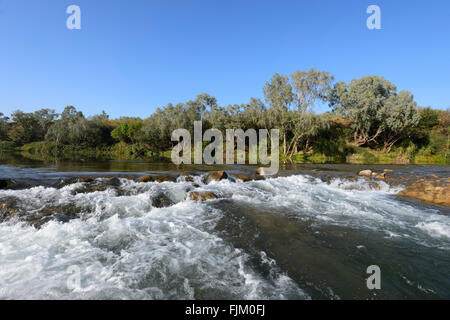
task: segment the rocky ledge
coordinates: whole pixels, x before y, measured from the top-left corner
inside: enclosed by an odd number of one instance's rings
[[[415,182],[408,186],[405,190],[401,191],[398,195],[419,199],[423,201],[432,203],[440,205],[450,206],[450,178],[443,179],[436,178],[432,179],[421,179]]]

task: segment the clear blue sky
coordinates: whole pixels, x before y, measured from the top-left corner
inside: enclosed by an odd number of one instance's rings
[[[41,108],[52,108],[60,112],[67,105],[74,105],[88,115],[99,113],[104,109],[111,117],[128,116],[147,117],[158,107],[195,98],[196,94],[206,92],[216,96],[221,105],[247,102],[251,96],[262,98],[262,86],[275,73],[288,74],[313,67],[331,72],[339,80],[349,80],[372,74],[383,76],[397,85],[399,89],[411,91],[420,105],[444,109],[450,105],[450,0],[411,1],[319,0],[272,1],[258,0],[185,0],[181,1],[113,0],[0,0],[0,111],[7,114],[16,109],[31,111]],[[367,30],[366,25],[366,9],[371,3],[381,6],[382,30]],[[82,13],[82,30],[66,29],[66,8],[72,4],[80,5]]]

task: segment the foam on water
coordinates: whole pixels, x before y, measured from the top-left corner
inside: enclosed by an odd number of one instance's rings
[[[444,240],[444,247],[450,248],[447,236],[450,231],[450,217],[441,213],[436,209],[415,207],[399,199],[396,195],[403,187],[392,187],[381,180],[375,185],[362,179],[351,181],[335,179],[328,183],[312,177],[299,175],[260,181],[234,184],[227,181],[214,182],[204,187],[205,190],[218,192],[238,201],[242,201],[257,207],[272,208],[277,211],[283,211],[291,217],[302,219],[312,219],[317,223],[331,224],[361,229],[365,229],[386,232],[389,236],[396,235],[409,237],[418,243],[441,248]]]
[[[173,199],[185,197],[185,183],[156,183],[138,184],[124,180],[123,188],[130,191],[130,195],[118,197],[113,189],[85,194],[73,194],[80,184],[74,184],[61,189],[39,187],[22,191],[1,191],[0,196],[16,196],[23,206],[30,209],[47,204],[74,203],[83,209],[82,218],[65,223],[50,221],[38,230],[20,223],[0,223],[0,298],[54,299],[65,298],[95,299],[99,298],[114,299],[269,299],[308,298],[292,280],[277,270],[275,262],[271,267],[275,271],[270,278],[264,278],[252,269],[245,252],[234,248],[215,235],[211,231],[222,214],[204,204],[188,201],[181,201],[169,208],[154,208],[151,204],[152,195],[163,190]],[[75,290],[67,285],[73,265],[80,270],[81,287]],[[260,263],[268,263],[263,258]]]
[[[434,209],[420,209],[398,199],[395,195],[399,190],[381,181],[377,187],[362,179],[352,182],[336,179],[329,183],[307,176],[294,176],[247,182],[216,181],[206,185],[196,178],[197,186],[189,182],[139,183],[121,178],[120,193],[115,187],[100,191],[80,193],[83,183],[75,183],[59,189],[42,187],[16,191],[12,190],[0,191],[0,198],[16,198],[21,210],[32,212],[47,206],[73,205],[79,208],[78,218],[65,223],[49,221],[37,229],[16,220],[0,223],[0,299],[18,298],[43,299],[54,298],[111,299],[264,299],[309,298],[300,287],[277,267],[277,263],[261,251],[258,262],[271,270],[269,276],[263,275],[255,269],[248,254],[220,238],[213,229],[224,213],[210,205],[216,201],[201,203],[185,200],[189,190],[210,191],[222,197],[254,206],[283,212],[292,219],[309,219],[318,224],[330,224],[386,232],[386,238],[396,239],[406,237],[417,243],[446,250],[450,248],[450,218]],[[175,204],[165,208],[157,208],[152,205],[152,199],[163,192]],[[81,287],[74,290],[66,285],[74,266],[80,270]]]

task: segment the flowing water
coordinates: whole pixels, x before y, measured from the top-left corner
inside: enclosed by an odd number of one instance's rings
[[[134,161],[72,162],[42,162],[8,157],[0,160],[0,179],[15,179],[19,187],[0,191],[0,206],[6,203],[15,212],[7,216],[3,205],[3,219],[0,225],[0,299],[450,299],[450,210],[445,207],[426,204],[395,195],[408,183],[408,177],[434,174],[440,177],[450,177],[449,166],[292,165],[281,169],[281,177],[245,182],[233,179],[203,183],[201,175],[210,170],[224,169],[231,174],[255,170],[245,166],[194,166],[178,168],[170,164]],[[354,176],[362,168],[393,169],[396,183],[373,182]],[[158,182],[139,183],[129,177],[162,174],[177,176],[182,171],[194,174],[193,182],[181,177],[175,182]],[[369,290],[366,285],[367,267],[378,265],[381,271],[381,290]],[[220,198],[201,202],[186,200],[188,192],[212,191]],[[86,176],[93,178],[79,183],[76,178]],[[79,285],[73,286],[73,279],[79,279]]]

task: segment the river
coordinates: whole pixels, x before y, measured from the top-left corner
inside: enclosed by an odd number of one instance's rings
[[[40,161],[5,155],[0,157],[0,179],[13,179],[18,187],[0,190],[0,209],[4,210],[0,226],[0,299],[450,299],[450,208],[429,204],[395,195],[414,177],[435,175],[449,178],[450,166],[310,164],[282,166],[279,177],[245,182],[234,178],[205,184],[201,176],[210,170],[225,170],[231,175],[253,172],[256,168],[248,166],[191,166],[177,167],[168,163],[141,161]],[[371,182],[355,174],[362,169],[393,170],[391,180]],[[137,183],[136,178],[147,175],[166,175],[177,177],[181,171],[193,174],[192,182],[180,177],[177,181]],[[381,290],[368,290],[366,280],[369,276],[366,269],[374,264],[381,269]],[[219,198],[201,202],[186,200],[190,191],[215,193]],[[6,207],[13,208],[13,213],[6,219]],[[162,194],[165,205],[155,205]],[[77,182],[81,177],[90,177],[84,182]]]

